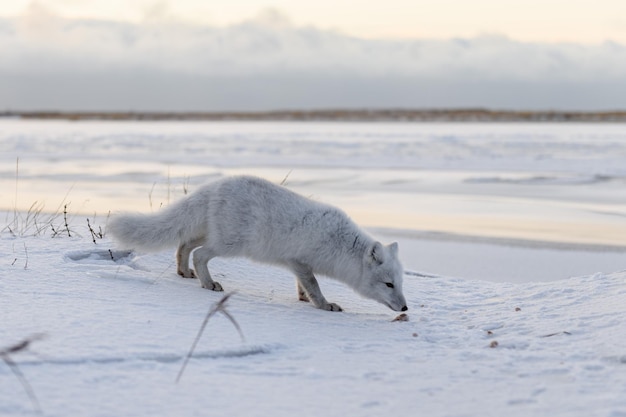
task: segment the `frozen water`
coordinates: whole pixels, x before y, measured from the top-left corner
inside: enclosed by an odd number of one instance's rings
[[[626,246],[626,131],[621,124],[492,124],[265,122],[84,122],[1,120],[0,125],[0,208],[27,210],[36,200],[51,212],[70,201],[72,212],[104,216],[110,211],[133,209],[144,211],[155,210],[202,183],[226,175],[245,173],[260,175],[280,183],[286,178],[288,186],[306,195],[341,206],[360,223],[368,226],[533,240]]]

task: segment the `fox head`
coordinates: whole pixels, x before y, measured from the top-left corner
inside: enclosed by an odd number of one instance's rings
[[[403,268],[398,258],[398,243],[393,243],[387,246],[383,246],[380,242],[376,242],[366,250],[363,260],[362,275],[357,291],[364,296],[379,302],[387,306],[395,311],[405,311],[408,309],[405,298],[402,291]]]

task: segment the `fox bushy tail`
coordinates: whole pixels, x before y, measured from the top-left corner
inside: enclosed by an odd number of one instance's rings
[[[128,249],[136,249],[148,251],[156,251],[177,245],[180,241],[187,240],[194,231],[197,233],[200,225],[189,218],[181,214],[188,209],[187,202],[183,200],[163,209],[157,213],[150,214],[128,213],[122,213],[112,216],[107,227],[107,232],[121,245]]]

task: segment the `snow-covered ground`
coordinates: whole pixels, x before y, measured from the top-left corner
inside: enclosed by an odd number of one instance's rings
[[[7,226],[0,235],[0,351],[34,334],[46,334],[27,349],[10,355],[32,387],[44,416],[168,415],[237,416],[349,415],[510,416],[626,416],[626,225],[626,131],[622,125],[259,123],[84,123],[0,120],[0,226]],[[329,279],[320,282],[326,297],[344,307],[344,313],[323,312],[297,300],[294,281],[287,271],[239,260],[211,260],[212,270],[227,291],[236,291],[227,307],[244,332],[244,341],[230,322],[219,314],[210,320],[178,385],[175,379],[208,310],[224,295],[201,289],[196,281],[176,277],[172,251],[150,254],[118,252],[108,238],[92,240],[85,218],[95,230],[106,229],[106,213],[122,209],[155,210],[206,180],[240,172],[262,175],[312,197],[339,205],[384,242],[399,241],[403,263],[409,322],[391,321],[397,314]],[[0,361],[0,416],[36,415],[36,408],[10,367]],[[59,234],[55,237],[45,212],[29,217],[25,212],[35,202],[56,213],[51,223]],[[66,203],[72,238],[63,233]]]
[[[32,386],[45,415],[134,416],[175,415],[185,416],[402,415],[455,416],[495,415],[522,416],[623,416],[626,412],[626,310],[626,272],[606,273],[546,283],[514,284],[421,275],[410,270],[405,277],[405,294],[409,302],[409,322],[391,322],[397,313],[359,297],[335,281],[323,280],[321,284],[328,299],[343,306],[345,313],[324,312],[296,300],[293,278],[285,271],[240,261],[213,260],[212,268],[227,291],[238,291],[229,302],[229,310],[246,336],[243,342],[230,322],[220,314],[211,319],[178,385],[174,380],[208,310],[223,294],[201,289],[196,281],[177,278],[171,252],[139,256],[114,253],[115,262],[109,257],[110,242],[76,238],[1,238],[0,339],[5,346],[32,334],[47,333],[47,338],[34,343],[30,351],[13,355]],[[13,416],[33,414],[33,405],[8,367],[0,366],[0,415]]]

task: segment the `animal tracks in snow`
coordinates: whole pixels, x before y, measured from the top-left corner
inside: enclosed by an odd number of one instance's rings
[[[19,362],[20,366],[34,366],[46,364],[56,365],[71,366],[90,364],[106,365],[119,363],[140,362],[177,363],[183,360],[185,356],[184,354],[167,353],[145,353],[141,354],[136,354],[102,357],[50,358],[46,358],[41,360],[23,361]],[[242,358],[257,355],[270,354],[281,347],[277,345],[251,345],[238,348],[193,353],[192,359],[199,360],[207,359],[238,358]]]
[[[126,250],[96,249],[98,250],[73,251],[66,253],[65,256],[68,260],[84,264],[91,264],[96,263],[100,264],[103,262],[113,262],[133,267],[132,259],[134,254],[133,251]]]
[[[94,249],[92,250],[80,250],[67,252],[64,256],[65,260],[80,265],[89,265],[89,273],[96,273],[99,277],[122,279],[128,279],[134,281],[144,281],[150,278],[145,274],[151,272],[151,268],[141,264],[140,259],[133,251],[128,250]]]

